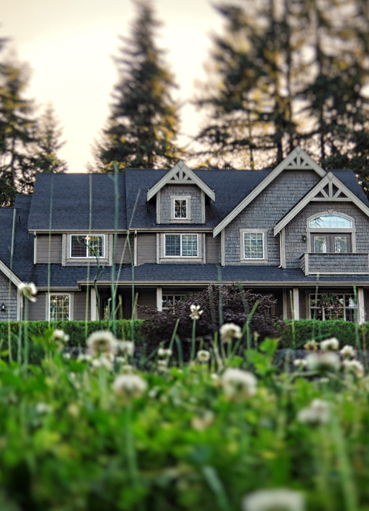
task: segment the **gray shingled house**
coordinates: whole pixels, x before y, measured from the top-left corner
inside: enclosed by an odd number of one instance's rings
[[[340,170],[326,172],[298,147],[275,170],[252,171],[220,170],[190,170],[182,161],[170,170],[129,170],[118,176],[99,174],[37,174],[33,196],[17,196],[15,207],[0,209],[0,320],[17,319],[22,316],[22,302],[15,291],[20,282],[34,282],[38,288],[38,301],[29,307],[29,319],[93,320],[107,313],[111,304],[112,280],[117,286],[117,295],[124,317],[132,317],[132,283],[140,305],[156,306],[160,310],[192,292],[217,282],[236,283],[260,293],[272,293],[277,300],[275,313],[282,318],[337,318],[364,322],[369,315],[369,203],[353,172]]]

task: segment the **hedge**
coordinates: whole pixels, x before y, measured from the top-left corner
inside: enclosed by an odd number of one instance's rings
[[[279,348],[301,348],[308,340],[315,339],[317,342],[330,337],[336,337],[340,342],[341,346],[348,344],[365,350],[369,348],[369,322],[359,326],[352,322],[340,320],[329,320],[325,321],[315,320],[300,320],[295,322],[291,321],[285,322],[280,328],[281,330]]]
[[[113,326],[112,322],[104,321],[74,321],[54,322],[51,324],[47,321],[27,321],[28,337],[30,339],[29,356],[30,363],[35,364],[39,363],[43,355],[43,351],[41,346],[32,344],[32,337],[42,337],[45,331],[52,326],[56,329],[61,329],[70,336],[70,340],[68,344],[71,347],[86,347],[85,340],[92,332],[100,330],[109,330],[113,331]],[[5,322],[0,322],[0,343],[2,352],[8,350],[8,340],[10,335],[12,353],[13,359],[16,359],[18,350],[18,340],[20,329],[24,333],[24,324],[20,325],[19,322]],[[115,322],[116,328],[116,334],[118,338],[131,339],[132,327],[133,326],[135,342],[142,344],[142,336],[139,331],[144,320],[134,320],[133,323],[129,320],[118,320]],[[24,341],[24,335],[22,336],[22,344]]]

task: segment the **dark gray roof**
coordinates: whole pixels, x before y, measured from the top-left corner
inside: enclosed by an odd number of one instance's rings
[[[115,176],[107,174],[42,174],[37,173],[28,225],[29,230],[50,229],[85,230],[89,229],[100,230],[115,229]],[[117,229],[126,229],[125,190],[125,175],[120,173],[117,177],[118,202]]]
[[[337,178],[341,180],[344,185],[348,188],[364,203],[369,207],[369,201],[364,192],[358,181],[356,176],[353,171],[347,170],[332,170],[332,172]]]

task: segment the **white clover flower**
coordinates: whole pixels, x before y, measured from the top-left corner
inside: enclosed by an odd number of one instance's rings
[[[133,341],[116,341],[117,343],[117,348],[118,352],[128,356],[129,357],[133,356],[134,355],[135,345]]]
[[[219,375],[216,373],[212,373],[211,375],[211,379],[214,381],[218,381],[219,379]]]
[[[201,310],[200,309],[200,305],[196,305],[192,304],[190,307],[191,313],[189,317],[193,320],[197,320],[200,319],[200,315],[204,312]]]
[[[328,372],[335,371],[339,370],[341,363],[339,357],[336,353],[328,352],[324,352],[320,353],[312,353],[306,357],[307,366],[310,370],[315,371],[322,373]]]
[[[51,413],[53,410],[52,406],[48,404],[43,402],[40,402],[36,404],[36,409],[37,413],[42,414],[44,414]]]
[[[65,353],[63,353],[63,358],[68,360],[71,359],[71,354],[67,352]]]
[[[277,489],[268,489],[255,491],[245,496],[242,500],[242,511],[305,511],[305,499],[302,493],[294,490],[281,488]]]
[[[109,354],[105,353],[106,354],[101,354],[99,358],[94,358],[91,363],[92,367],[96,369],[100,368],[100,367],[104,368],[109,371],[113,370],[113,362]]]
[[[249,397],[253,396],[257,390],[257,380],[255,376],[251,373],[240,369],[234,368],[227,368],[221,377],[222,384],[225,392],[228,396],[231,396],[239,394],[243,394]]]
[[[356,351],[353,347],[349,345],[345,345],[340,351],[340,355],[344,358],[354,358],[356,355]]]
[[[25,298],[32,302],[36,302],[37,300],[35,296],[37,293],[37,289],[36,285],[32,282],[30,283],[21,283],[18,288],[18,291],[19,295]]]
[[[307,366],[307,361],[304,359],[296,359],[293,361],[293,365],[298,368],[303,368]]]
[[[214,413],[210,410],[206,410],[201,416],[196,416],[191,419],[191,427],[197,431],[202,431],[209,427],[214,421],[215,417]]]
[[[297,420],[301,423],[312,425],[317,425],[324,424],[328,423],[330,416],[330,410],[329,403],[323,400],[319,399],[314,399],[311,403],[309,407],[304,408],[299,411],[297,415]]]
[[[103,353],[108,353],[115,354],[118,348],[117,341],[114,335],[109,331],[95,331],[87,338],[86,343],[88,350],[89,354],[93,356],[97,356]]]
[[[364,369],[363,365],[360,361],[356,360],[344,360],[342,364],[345,371],[353,373],[357,378],[362,378],[364,375]]]
[[[320,349],[324,351],[335,351],[339,350],[339,341],[336,337],[332,337],[321,342],[320,345]]]
[[[167,369],[167,360],[158,360],[157,363],[157,368],[159,372],[165,372]]]
[[[205,363],[209,361],[210,359],[210,352],[206,350],[199,350],[197,353],[197,359],[198,359],[200,363]]]
[[[237,325],[233,323],[226,323],[221,326],[220,331],[220,335],[223,342],[228,343],[232,341],[234,339],[238,339],[242,336],[242,332],[241,328]]]
[[[159,348],[158,351],[158,356],[164,358],[170,358],[172,355],[172,350],[170,349]]]
[[[67,411],[69,415],[76,418],[77,417],[80,415],[80,411],[79,406],[75,403],[70,403],[67,408]]]
[[[89,354],[80,353],[78,356],[78,360],[84,362],[91,362],[92,358],[93,357]]]
[[[125,374],[123,375],[118,375],[115,379],[113,383],[113,389],[115,393],[119,396],[130,397],[140,397],[147,389],[147,383],[141,376],[133,374]]]
[[[61,329],[55,329],[52,334],[52,340],[56,342],[60,342],[64,344],[69,342],[70,336],[67,334]]]
[[[319,345],[315,340],[311,340],[304,344],[303,348],[308,351],[317,351],[319,347]]]

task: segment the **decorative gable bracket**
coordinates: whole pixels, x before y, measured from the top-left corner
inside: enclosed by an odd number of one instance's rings
[[[187,185],[192,184],[198,186],[211,200],[215,201],[215,194],[213,190],[208,187],[209,186],[195,174],[193,170],[186,166],[184,162],[180,161],[147,192],[147,201],[154,197],[164,186],[169,184],[174,185]]]

